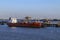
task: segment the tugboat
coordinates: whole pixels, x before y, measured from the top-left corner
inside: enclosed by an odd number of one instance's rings
[[[38,28],[42,27],[42,23],[41,23],[37,21],[32,22],[31,19],[31,17],[27,16],[28,17],[24,17],[26,18],[22,20],[24,21],[18,22],[16,18],[9,18],[9,20],[7,24],[9,27],[23,27],[34,28]]]

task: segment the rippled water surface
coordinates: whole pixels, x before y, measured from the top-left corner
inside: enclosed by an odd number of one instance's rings
[[[60,28],[52,27],[39,28],[24,28],[18,27],[20,28],[16,27],[18,28],[14,27],[11,28],[6,25],[0,25],[0,40],[60,40]]]

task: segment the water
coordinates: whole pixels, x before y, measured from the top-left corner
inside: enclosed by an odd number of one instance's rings
[[[0,25],[0,40],[60,40],[60,28],[52,27],[40,28],[20,28],[16,27],[18,28],[14,27],[11,28],[6,25]]]

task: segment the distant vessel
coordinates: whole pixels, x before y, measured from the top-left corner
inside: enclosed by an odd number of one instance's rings
[[[24,21],[18,22],[16,18],[9,18],[9,20],[7,24],[9,27],[28,27],[31,28],[29,27],[34,28],[38,28],[42,27],[42,23],[37,21],[32,22],[31,20],[30,22],[31,18],[32,17],[26,16],[28,17],[24,17],[26,18],[22,20]]]

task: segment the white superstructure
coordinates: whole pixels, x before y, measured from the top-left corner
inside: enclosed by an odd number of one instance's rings
[[[8,21],[11,23],[17,23],[17,19],[16,18],[12,18]]]

